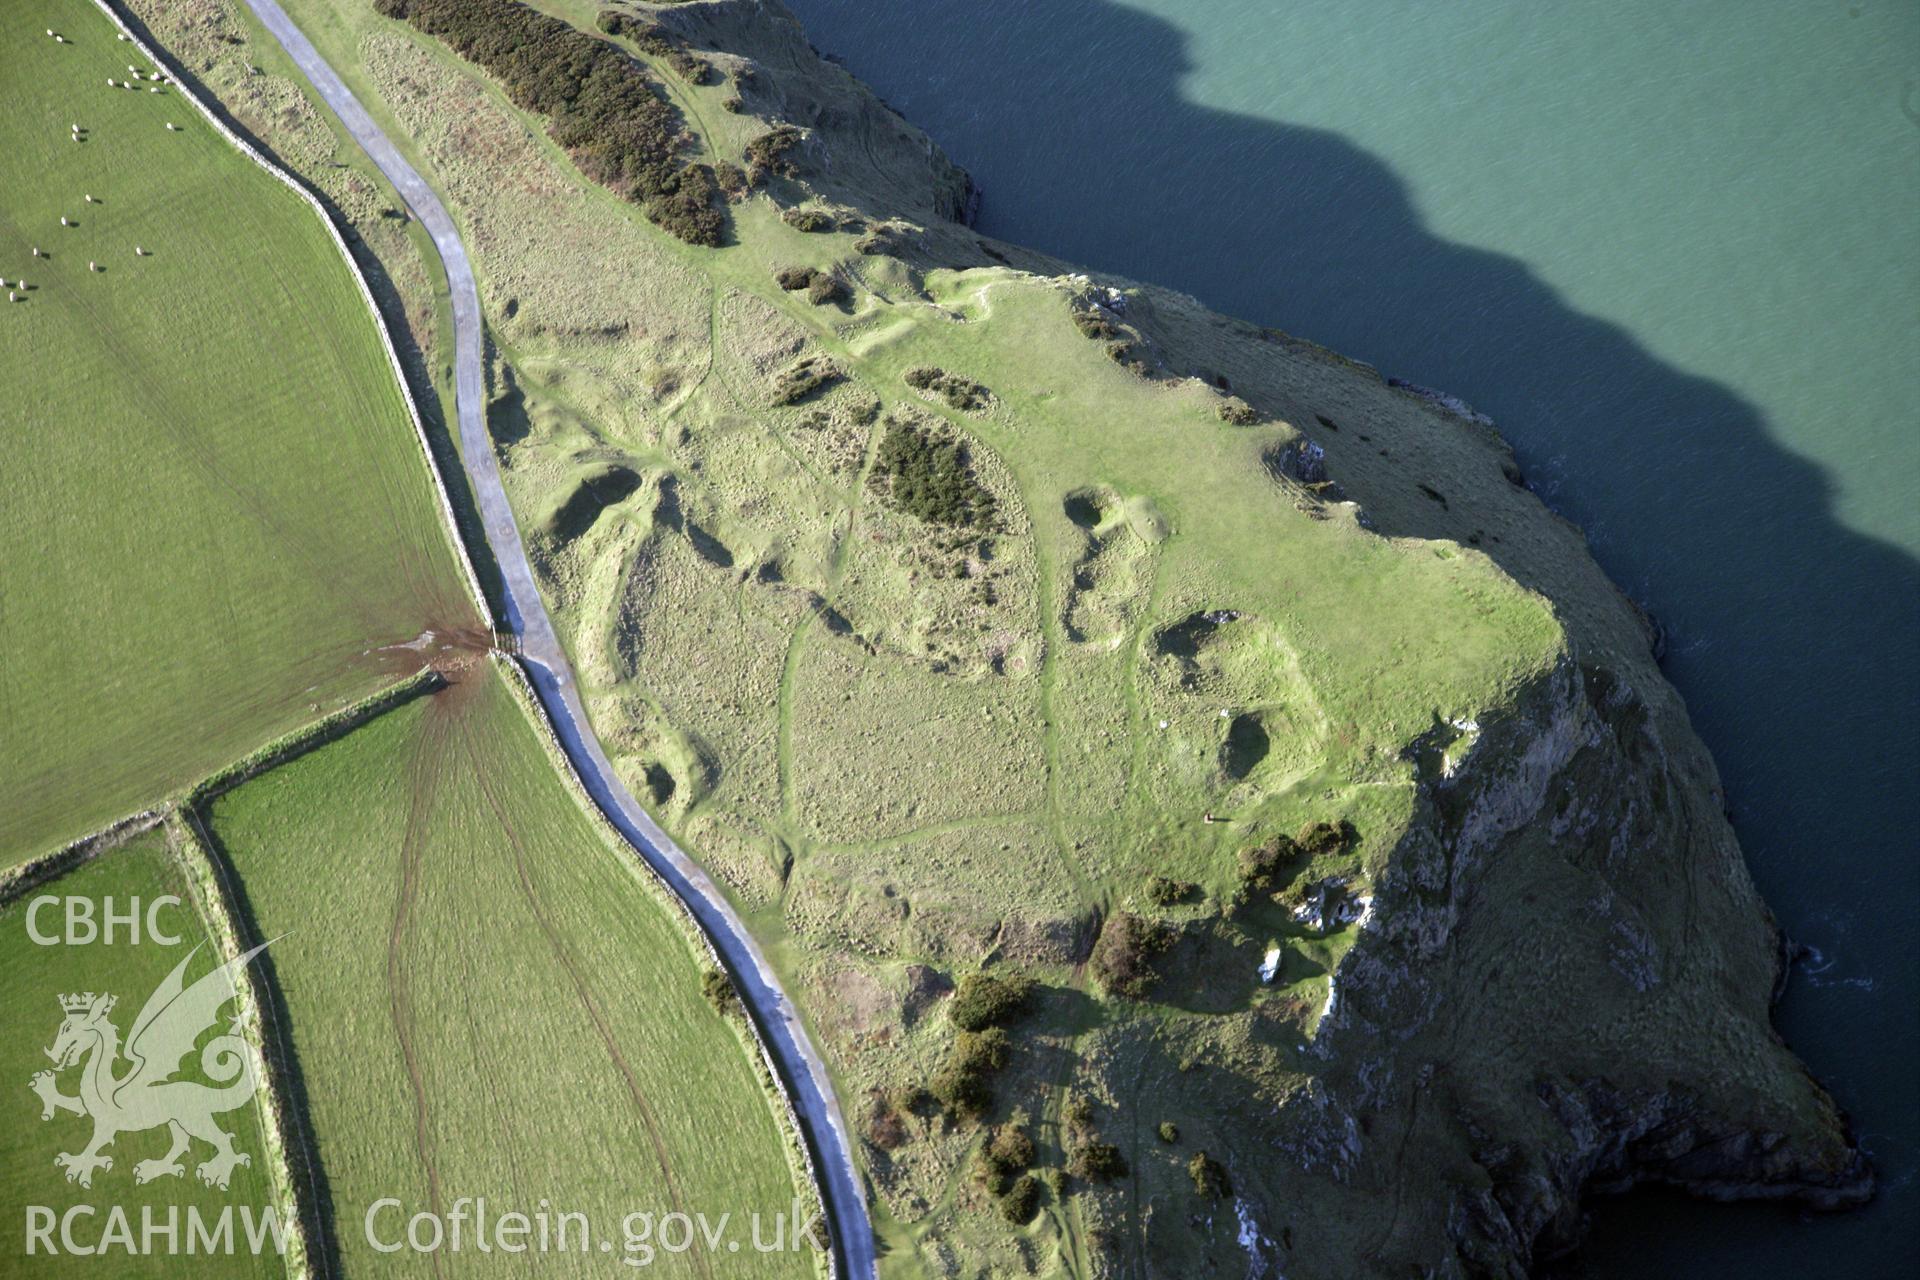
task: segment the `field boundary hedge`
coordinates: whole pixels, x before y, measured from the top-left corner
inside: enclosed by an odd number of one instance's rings
[[[313,1180],[317,1160],[292,1103],[288,1071],[290,1052],[282,1022],[274,1016],[273,994],[261,965],[252,962],[244,967],[245,981],[236,987],[241,1013],[260,1027],[264,1081],[255,1096],[263,1121],[261,1131],[272,1186],[289,1230],[289,1245],[283,1255],[289,1277],[304,1280],[314,1275],[315,1241],[320,1231],[318,1189]],[[198,905],[222,955],[233,958],[243,954],[242,926],[227,864],[215,851],[195,807],[186,804],[175,810],[177,840],[170,841],[200,901]],[[301,1173],[312,1195],[300,1196]],[[301,1153],[297,1173],[290,1153]]]
[[[400,681],[266,743],[203,779],[188,790],[178,807],[195,809],[270,770],[340,737],[381,714],[417,696],[443,688],[447,680],[429,665]]]
[[[0,872],[0,907],[7,906],[34,889],[118,847],[127,840],[159,825],[165,818],[168,806],[160,804],[116,820],[105,827],[80,837],[53,851],[31,857]]]
[[[219,115],[187,87],[187,77],[175,62],[161,56],[137,34],[109,0],[93,0],[94,4],[145,58],[166,70],[173,92],[192,106],[226,140],[259,167],[296,194],[320,220],[350,273],[374,322],[439,501],[444,522],[442,527],[461,567],[468,591],[483,621],[491,628],[498,626],[462,537],[446,481],[436,462],[423,421],[386,321],[338,226],[312,191],[230,128]]]

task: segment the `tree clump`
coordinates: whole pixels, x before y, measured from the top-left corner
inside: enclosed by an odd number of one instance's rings
[[[496,76],[516,106],[547,117],[549,133],[588,177],[641,205],[649,219],[685,242],[706,246],[722,244],[728,223],[725,205],[711,167],[681,159],[683,124],[641,64],[619,47],[513,0],[375,0],[377,11],[445,41],[456,53]]]
[[[776,381],[772,403],[776,406],[786,406],[800,403],[842,379],[845,375],[832,361],[822,356],[813,356],[801,359],[782,372]]]
[[[1034,983],[1021,975],[1003,978],[982,972],[967,975],[961,980],[948,1006],[948,1018],[961,1031],[981,1031],[992,1026],[1003,1026],[1016,1019],[1030,1007]]]
[[[1134,998],[1143,997],[1158,976],[1153,967],[1155,958],[1170,947],[1175,939],[1175,931],[1166,921],[1146,918],[1130,913],[1120,913],[1110,920],[1102,932],[1093,952],[1092,963],[1096,975],[1109,993]]]
[[[934,367],[917,367],[907,371],[903,376],[907,384],[915,389],[936,395],[950,407],[958,410],[972,412],[985,410],[991,406],[993,397],[989,389],[979,383]]]
[[[928,523],[982,531],[990,528],[996,504],[993,496],[974,478],[966,445],[953,437],[936,434],[911,422],[890,422],[876,458],[871,478],[903,511]]]

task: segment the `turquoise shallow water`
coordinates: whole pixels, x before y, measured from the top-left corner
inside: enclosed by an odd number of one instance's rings
[[[1798,975],[1780,1012],[1781,1029],[1850,1111],[1882,1172],[1882,1197],[1863,1214],[1815,1219],[1764,1207],[1705,1207],[1646,1195],[1595,1205],[1595,1237],[1571,1273],[1588,1277],[1908,1274],[1920,1247],[1920,802],[1920,222],[1920,4],[1804,0],[1616,0],[1547,6],[1522,0],[998,0],[788,0],[813,36],[970,168],[985,191],[982,229],[1089,264],[1184,289],[1225,310],[1289,329],[1470,400],[1497,420],[1552,503],[1587,527],[1602,563],[1670,629],[1669,671],[1721,765],[1754,875],[1790,934],[1820,952]]]

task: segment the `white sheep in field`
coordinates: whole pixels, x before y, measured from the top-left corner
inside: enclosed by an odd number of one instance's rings
[[[142,257],[147,256],[147,251],[142,247],[137,244],[134,248],[134,252],[137,257]]]
[[[178,131],[178,125],[170,121],[165,124],[168,131]]]
[[[91,261],[88,264],[88,268],[90,272],[99,272],[101,269],[97,262]]]
[[[61,215],[60,222],[63,227],[69,227],[73,225],[69,217],[65,215]]]

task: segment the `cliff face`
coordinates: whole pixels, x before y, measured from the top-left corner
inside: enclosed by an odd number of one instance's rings
[[[534,131],[472,67],[397,25],[366,22],[361,65],[463,219],[500,358],[493,423],[509,485],[614,761],[759,922],[782,932],[788,979],[843,1083],[883,1230],[902,1273],[1332,1276],[1513,1275],[1579,1239],[1581,1195],[1664,1181],[1710,1197],[1780,1197],[1831,1208],[1864,1198],[1872,1181],[1831,1102],[1770,1030],[1782,945],[1724,818],[1714,767],[1652,657],[1652,629],[1591,560],[1579,531],[1540,504],[1492,425],[1469,409],[1303,340],[1224,317],[1175,292],[1101,277],[971,230],[972,185],[932,142],[816,50],[778,3],[619,4],[716,70],[699,86],[645,59],[712,161],[746,163],[770,131],[790,140],[785,162],[729,207],[734,242],[715,251],[673,244],[528,141]],[[936,1114],[921,1086],[952,1082],[954,981],[981,967],[1039,978],[978,1117]],[[1022,1227],[979,1159],[983,1125],[1032,1135],[1040,1207]],[[1088,1153],[1110,1142],[1129,1172],[1103,1181]],[[542,4],[588,30],[598,4]]]
[[[1230,1070],[1212,1087],[1246,1086],[1236,1167],[1271,1161],[1288,1193],[1239,1196],[1231,1216],[1165,1213],[1114,1228],[1146,1240],[1145,1253],[1108,1257],[1114,1274],[1152,1272],[1157,1235],[1196,1232],[1236,1246],[1207,1251],[1214,1266],[1272,1275],[1513,1275],[1580,1240],[1582,1196],[1663,1182],[1712,1199],[1785,1198],[1828,1209],[1862,1202],[1873,1180],[1831,1101],[1770,1028],[1769,1005],[1785,964],[1781,936],[1752,885],[1724,815],[1715,768],[1654,661],[1651,625],[1593,564],[1579,532],[1537,501],[1489,421],[1452,398],[1384,380],[1371,369],[1285,336],[1224,321],[1183,296],[1118,280],[1092,282],[1130,304],[1119,310],[1153,377],[1198,377],[1306,428],[1313,475],[1383,537],[1443,539],[1484,550],[1516,581],[1550,599],[1565,634],[1561,661],[1476,724],[1438,726],[1406,743],[1419,791],[1411,821],[1377,866],[1359,936],[1333,973],[1327,1007],[1308,1049],[1310,1080],[1273,1091]],[[873,134],[893,136],[903,157],[939,154],[839,72],[798,52],[799,29],[775,6],[737,4],[680,10],[694,30],[722,10],[720,47],[781,51],[783,101],[799,104],[825,155],[874,158]],[[875,160],[890,180],[866,185],[857,159],[838,166],[822,188],[873,213],[918,222],[901,256],[921,270],[1009,261],[1046,273],[1059,265],[927,217],[954,210],[959,183],[937,160],[916,197],[897,194],[898,164]],[[1360,433],[1388,403],[1401,418],[1411,401],[1423,430],[1387,452]],[[1311,366],[1317,403],[1346,403],[1332,413],[1304,411],[1301,365]]]

